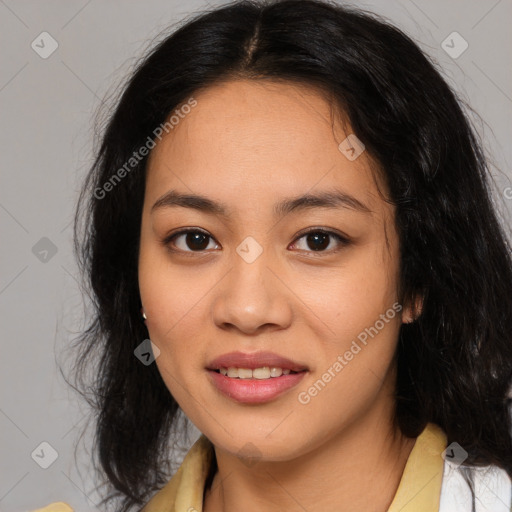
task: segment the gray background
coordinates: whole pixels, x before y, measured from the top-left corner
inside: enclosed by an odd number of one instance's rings
[[[136,1],[28,1],[0,0],[0,40],[2,56],[0,72],[1,158],[0,221],[2,248],[0,287],[2,338],[0,412],[0,511],[28,511],[62,499],[78,511],[96,510],[97,499],[90,462],[92,426],[81,440],[77,439],[86,422],[87,410],[57,372],[57,360],[66,367],[71,357],[65,350],[81,323],[83,309],[71,247],[71,220],[80,182],[92,160],[93,117],[104,96],[122,81],[133,64],[159,32],[199,8],[214,7],[222,2],[164,0]],[[390,19],[415,39],[425,51],[438,60],[447,80],[482,118],[475,121],[493,162],[497,205],[507,220],[512,214],[512,187],[511,152],[512,68],[510,64],[512,0],[448,1],[391,0],[357,3]],[[45,30],[59,43],[56,51],[44,60],[30,45]],[[450,57],[440,44],[455,30],[468,42],[468,48],[457,58]],[[58,457],[48,469],[41,468],[30,455],[45,441],[58,452]],[[460,41],[447,39],[454,51],[462,49]],[[43,447],[43,460],[51,452]],[[77,465],[73,453],[78,443]]]

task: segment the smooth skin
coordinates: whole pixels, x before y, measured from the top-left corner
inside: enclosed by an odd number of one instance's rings
[[[218,469],[204,502],[205,512],[308,511],[386,511],[392,501],[414,442],[393,426],[396,346],[401,323],[413,321],[411,309],[406,304],[308,404],[299,403],[298,394],[309,389],[350,348],[352,341],[398,301],[399,241],[395,226],[394,207],[384,200],[387,190],[366,151],[352,162],[337,148],[350,132],[350,124],[335,113],[319,90],[304,85],[258,80],[231,80],[208,87],[194,95],[197,105],[153,148],[148,162],[140,244],[139,275],[140,292],[150,338],[162,351],[155,362],[169,390],[189,419],[214,443]],[[269,350],[309,367],[300,385],[264,404],[240,404],[220,393],[212,383],[206,367],[211,360],[230,351],[256,352]],[[359,211],[347,204],[328,207],[312,207],[275,216],[274,204],[285,199],[336,189],[350,195],[368,208]],[[201,195],[226,206],[226,216],[183,206],[152,207],[168,191]],[[247,263],[235,250],[250,235],[264,251],[253,263]],[[301,233],[311,227],[334,232],[350,240],[346,244],[329,235],[323,244]],[[206,232],[203,245],[182,234],[169,241],[168,237],[186,227]]]

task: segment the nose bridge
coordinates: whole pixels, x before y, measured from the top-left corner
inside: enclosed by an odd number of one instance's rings
[[[269,251],[263,251],[263,247],[249,236],[237,248],[233,254],[231,270],[223,281],[214,302],[213,309],[214,322],[220,327],[234,326],[245,332],[254,332],[262,326],[268,324],[272,324],[281,328],[286,326],[291,318],[291,309],[285,288],[280,285],[272,270],[272,256]]]

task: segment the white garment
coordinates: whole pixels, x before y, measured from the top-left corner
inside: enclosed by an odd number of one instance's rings
[[[442,481],[439,512],[512,512],[512,482],[506,471],[496,466],[472,467],[455,464],[445,459]],[[470,488],[463,474],[467,474],[472,482],[475,493],[474,507]]]

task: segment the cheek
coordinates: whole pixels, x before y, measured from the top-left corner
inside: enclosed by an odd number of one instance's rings
[[[397,301],[398,258],[389,253],[383,261],[381,244],[376,244],[353,252],[345,258],[340,266],[331,268],[328,272],[320,271],[295,280],[294,290],[309,309],[308,317],[316,318],[315,323],[323,332],[323,337],[331,345],[340,348],[366,328],[372,325]]]
[[[150,292],[144,295],[144,306],[148,319],[146,323],[152,340],[162,349],[170,351],[176,351],[185,346],[184,341],[196,339],[201,326],[200,320],[201,312],[200,302],[205,294],[205,289],[201,287],[187,286],[182,276],[176,275],[174,279],[172,275],[160,276],[154,279],[149,279],[146,283]]]
[[[161,350],[156,362],[164,378],[174,396],[175,387],[179,384],[174,384],[171,375],[182,381],[199,369],[203,369],[204,356],[201,352],[203,345],[197,341],[204,337],[205,325],[208,320],[206,312],[208,291],[215,285],[215,275],[206,269],[200,272],[194,266],[172,265],[163,249],[150,244],[141,244],[139,264],[139,284],[141,299],[148,318],[146,322],[150,339]]]
[[[347,258],[344,265],[334,270],[327,276],[303,284],[303,290],[306,297],[304,301],[315,315],[310,315],[318,327],[315,337],[321,345],[315,371],[308,383],[309,388],[300,388],[306,393],[305,400],[311,399],[310,413],[316,410],[320,413],[338,417],[344,411],[357,409],[371,403],[381,388],[392,365],[401,323],[400,311],[402,307],[397,300],[398,259],[389,253],[383,261],[382,245],[376,245],[354,253],[353,258]],[[340,403],[340,399],[343,403],[343,408],[324,409],[327,403]]]
[[[207,280],[198,282],[197,278],[188,278],[185,272],[177,272],[176,270],[164,269],[161,273],[157,274],[152,271],[147,277],[144,288],[147,292],[140,291],[148,318],[147,326],[156,333],[160,340],[165,343],[175,337],[178,332],[191,329],[196,323],[197,318],[202,308],[207,291],[213,285]]]
[[[194,276],[193,266],[173,265],[166,251],[158,241],[151,239],[147,240],[142,236],[139,260],[139,286],[141,298],[148,317],[147,326],[164,341],[165,333],[171,334],[174,329],[186,315],[204,291],[203,283],[199,282]]]
[[[388,398],[393,396],[394,379],[393,372],[394,367],[393,363],[400,326],[400,305],[396,302],[380,306],[377,300],[372,304],[364,303],[362,308],[355,304],[347,303],[335,326],[336,336],[332,336],[330,341],[323,341],[322,348],[317,352],[319,357],[311,376],[297,391],[297,399],[301,420],[301,430],[305,436],[304,442],[307,442],[307,432],[318,431],[318,417],[327,436],[334,433],[363,415],[378,404],[390,403]]]
[[[172,271],[168,268],[157,274],[154,268],[145,274],[144,288],[147,292],[144,296],[144,304],[148,318],[146,322],[150,339],[160,350],[160,355],[155,361],[159,371],[169,391],[180,406],[187,413],[191,403],[201,403],[201,398],[197,393],[199,375],[203,373],[204,348],[199,340],[204,336],[205,317],[201,300],[209,287],[198,286],[192,279],[192,283],[183,272]]]

